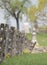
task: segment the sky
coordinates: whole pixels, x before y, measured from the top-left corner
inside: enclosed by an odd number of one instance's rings
[[[38,0],[31,0],[33,6],[34,4],[37,8],[38,4]]]

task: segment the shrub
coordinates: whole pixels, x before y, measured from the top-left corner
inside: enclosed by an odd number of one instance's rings
[[[6,56],[6,58],[10,58],[11,56],[9,52]]]
[[[26,54],[30,53],[30,50],[26,48],[26,49],[23,50],[23,53]]]

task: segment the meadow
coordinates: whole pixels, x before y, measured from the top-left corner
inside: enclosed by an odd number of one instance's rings
[[[37,41],[40,46],[47,46],[47,33],[45,33],[39,32],[36,36]],[[31,33],[27,33],[26,35],[29,40],[32,40],[32,34]]]
[[[47,65],[47,53],[38,53],[36,54],[25,54],[18,56],[13,57],[6,60],[2,63],[0,65]]]

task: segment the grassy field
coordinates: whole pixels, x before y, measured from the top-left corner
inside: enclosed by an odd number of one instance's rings
[[[37,39],[39,44],[45,46],[47,46],[47,33],[40,33],[38,34],[37,35]]]
[[[41,46],[44,45],[42,46],[47,46],[47,33],[38,33],[37,36],[37,40],[40,46],[41,44]],[[29,33],[26,35],[29,40],[33,39],[32,38],[32,35]]]
[[[24,54],[20,56],[17,56],[16,58],[16,56],[12,58],[8,59],[1,64],[0,65],[47,65],[47,53],[41,53],[37,54]]]
[[[30,41],[32,38],[32,34],[31,33],[27,33],[26,36]]]

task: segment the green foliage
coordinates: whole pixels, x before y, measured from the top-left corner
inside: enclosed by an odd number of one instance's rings
[[[26,49],[23,50],[24,55],[25,54],[29,54],[30,52],[30,50],[26,48]]]
[[[26,3],[30,3],[30,1],[28,0],[2,0],[3,5],[3,7],[4,5],[6,10],[6,7],[8,12],[10,12],[8,13],[13,12],[15,13],[17,10],[17,13],[20,9],[22,13],[23,9],[24,11],[29,7],[26,7]],[[6,5],[7,6],[5,6],[5,5]],[[8,10],[9,10],[10,11],[8,11]]]
[[[36,19],[35,13],[39,10],[34,6],[30,7],[30,9],[28,11],[29,16],[30,20],[34,22]]]
[[[6,55],[6,58],[10,58],[11,57],[9,53]]]
[[[45,6],[47,4],[47,0],[38,0],[39,2],[38,7],[38,11],[41,11]]]
[[[10,6],[12,10],[19,10],[17,9],[21,8],[22,2],[19,0],[11,0],[10,2]]]
[[[47,65],[47,53],[38,53],[40,54],[37,53],[35,54],[24,54],[20,56],[14,57],[6,60],[6,62],[4,62],[0,65]]]
[[[39,14],[36,12],[40,12],[42,9],[43,11],[43,9],[47,3],[47,1],[45,0],[38,0],[38,4],[36,8],[36,6],[31,6],[28,11],[29,16],[30,20],[34,22],[37,18],[35,15],[36,13]]]
[[[42,30],[46,29],[46,25],[44,25],[38,28],[41,30]]]

